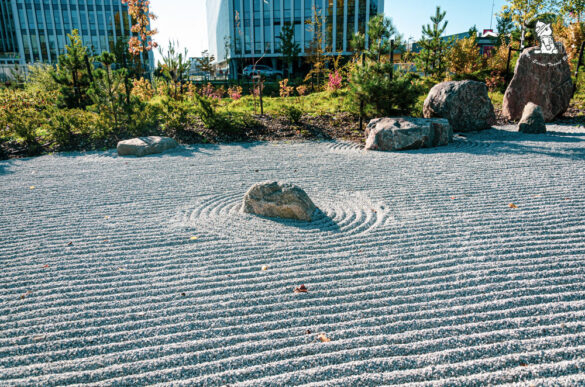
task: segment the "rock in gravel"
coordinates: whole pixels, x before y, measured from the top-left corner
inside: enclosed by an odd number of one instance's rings
[[[117,147],[117,151],[120,156],[132,155],[139,156],[160,153],[178,146],[177,142],[173,139],[168,137],[152,136],[144,137],[135,138],[118,142]]]
[[[465,80],[467,81],[454,81],[444,82],[436,85],[432,88],[424,102],[423,113],[425,118],[439,117],[448,119],[452,127],[454,132],[465,132],[482,130],[491,128],[496,122],[496,117],[493,105],[488,95],[488,91],[487,86],[483,83],[475,81]]]
[[[295,185],[288,183],[267,181],[253,185],[245,195],[242,210],[247,213],[270,217],[292,219],[307,221],[312,221],[316,210],[316,207],[304,190]]]
[[[453,132],[447,119],[430,119],[406,117],[390,118],[387,117],[371,120],[366,129],[367,138],[365,148],[367,150],[393,151],[433,147],[447,145],[453,141]]]
[[[505,118],[516,121],[521,118],[524,108],[529,101],[541,106],[546,123],[565,113],[568,108],[573,94],[573,83],[570,68],[564,47],[561,43],[557,43],[558,54],[537,53],[538,47],[534,47],[527,49],[520,55],[515,68],[514,76],[505,93],[502,108],[502,113]]]
[[[535,134],[542,133],[546,133],[546,128],[545,119],[541,107],[531,102],[529,102],[524,109],[523,114],[518,126],[519,132]]]

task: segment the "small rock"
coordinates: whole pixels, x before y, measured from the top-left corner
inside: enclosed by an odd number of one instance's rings
[[[367,138],[365,148],[367,150],[393,151],[400,150],[416,149],[420,148],[447,145],[452,142],[453,134],[449,122],[445,119],[427,119],[407,117],[400,117],[398,118],[382,118],[371,120],[366,129],[366,134]]]
[[[518,130],[523,133],[537,134],[542,133],[546,133],[546,128],[545,119],[541,107],[531,102],[530,102],[525,106],[522,117],[518,125]]]
[[[305,221],[312,221],[316,208],[314,204],[305,192],[300,188],[292,184],[287,183],[267,181],[256,184],[250,188],[244,197],[242,209],[243,212],[269,217],[293,219]]]
[[[177,142],[173,139],[168,137],[152,136],[135,138],[118,142],[117,147],[118,154],[121,156],[132,155],[139,156],[143,156],[151,154],[161,153],[167,150],[178,146]]]

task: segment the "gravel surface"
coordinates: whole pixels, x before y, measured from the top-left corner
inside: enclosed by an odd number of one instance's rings
[[[342,142],[266,143],[183,147],[169,153],[138,158],[118,158],[115,151],[61,154],[0,162],[0,385],[57,385],[87,383],[103,385],[183,384],[188,385],[369,385],[392,384],[461,386],[494,384],[585,385],[585,129],[551,126],[547,135],[521,135],[508,126],[459,137],[449,147],[397,153],[365,152],[356,145]],[[253,183],[269,179],[291,181],[304,189],[322,211],[314,222],[276,221],[237,212],[244,194]],[[292,292],[303,283],[307,293]]]

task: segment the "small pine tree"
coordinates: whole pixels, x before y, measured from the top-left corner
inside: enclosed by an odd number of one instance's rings
[[[68,36],[70,42],[66,47],[66,54],[59,56],[57,69],[51,73],[54,79],[60,86],[59,106],[71,108],[83,108],[90,104],[91,100],[87,93],[90,86],[92,66],[90,61],[87,57],[87,49],[83,44],[79,32],[75,29]]]
[[[358,52],[363,51],[363,58],[355,57],[350,76],[349,89],[350,106],[354,106],[352,110],[362,116],[373,116],[390,115],[398,113],[407,113],[416,101],[418,93],[412,81],[415,75],[401,75],[393,76],[393,63],[387,59],[390,52],[392,37],[397,43],[401,40],[390,20],[381,15],[377,15],[371,19],[368,25],[369,46],[365,49],[365,36],[361,33],[356,35],[352,41],[353,49]]]
[[[448,24],[445,20],[446,12],[442,12],[440,7],[437,7],[435,15],[430,17],[431,23],[422,27],[423,38],[419,43],[422,49],[418,57],[418,63],[426,75],[430,75],[437,80],[442,80],[445,75],[446,67],[445,55],[446,57],[450,42],[446,41],[443,37],[444,32]]]
[[[116,63],[116,58],[113,53],[105,52],[96,58],[99,63],[104,67],[97,69],[94,73],[94,80],[89,91],[89,95],[103,119],[107,121],[112,121],[106,127],[118,129],[122,126],[124,113],[128,111],[126,104],[124,85],[127,69],[112,70],[112,65]]]
[[[283,61],[285,65],[286,73],[286,77],[290,77],[291,72],[290,68],[296,61],[301,50],[299,43],[294,41],[294,26],[290,23],[285,23],[282,28],[282,30],[278,37],[281,42],[281,50],[283,57]]]

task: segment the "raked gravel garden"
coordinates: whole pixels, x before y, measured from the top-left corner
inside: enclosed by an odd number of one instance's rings
[[[500,384],[585,386],[585,129],[569,126],[549,125],[547,134],[527,135],[510,126],[457,136],[449,146],[393,153],[364,151],[360,146],[343,142],[259,143],[183,146],[160,155],[121,157],[113,151],[59,154],[0,162],[0,385],[59,385],[89,383],[96,385],[372,385],[391,384],[457,386]],[[270,219],[240,212],[243,196],[252,184],[267,180],[289,181],[303,188],[320,210],[312,222]]]

